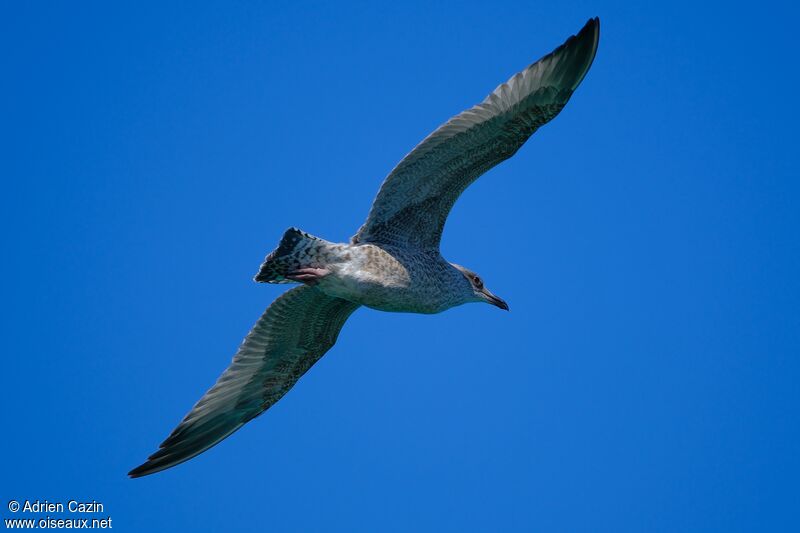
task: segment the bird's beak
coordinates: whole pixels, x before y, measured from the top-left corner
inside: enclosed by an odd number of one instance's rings
[[[487,302],[501,309],[508,311],[509,307],[507,303],[502,299],[496,296],[489,291],[485,289],[482,291],[486,298]]]

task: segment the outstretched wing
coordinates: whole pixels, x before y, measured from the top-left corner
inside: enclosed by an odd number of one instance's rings
[[[400,162],[382,184],[365,223],[353,238],[353,242],[371,242],[425,249],[438,248],[445,221],[453,205],[464,189],[486,171],[513,155],[538,128],[552,119],[560,112],[584,77],[594,59],[599,40],[599,19],[595,18],[588,21],[582,30],[555,50],[495,89],[484,101],[452,118],[427,137]]]
[[[287,291],[270,305],[244,340],[230,365],[213,386],[196,404],[153,455],[143,464],[129,472],[130,477],[138,477],[154,473],[176,465],[197,455],[213,446],[277,402],[297,381],[303,374],[333,346],[344,323],[359,305],[342,299],[331,297],[314,287],[303,286]]]

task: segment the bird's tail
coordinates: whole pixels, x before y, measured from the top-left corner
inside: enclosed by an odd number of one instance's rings
[[[270,253],[260,267],[259,271],[253,279],[258,282],[273,283],[290,283],[294,281],[286,278],[287,274],[309,265],[313,262],[319,249],[329,243],[296,228],[288,228],[284,234],[277,248]]]

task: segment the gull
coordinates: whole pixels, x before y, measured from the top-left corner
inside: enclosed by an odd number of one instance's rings
[[[551,52],[495,89],[484,101],[446,121],[405,156],[383,182],[366,220],[349,243],[332,243],[295,228],[287,229],[276,249],[267,256],[254,280],[265,283],[301,283],[276,299],[265,311],[240,346],[230,365],[147,461],[129,472],[130,477],[140,477],[170,468],[204,452],[271,407],[292,388],[301,376],[333,346],[347,318],[360,306],[387,312],[438,313],[465,303],[484,302],[508,311],[506,302],[488,290],[477,273],[443,258],[438,247],[449,211],[464,190],[489,169],[512,156],[538,128],[554,118],[566,104],[592,64],[599,41],[599,18],[593,18],[577,33]]]

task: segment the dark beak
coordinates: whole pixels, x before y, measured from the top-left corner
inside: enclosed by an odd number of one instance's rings
[[[487,290],[484,290],[484,294],[486,295],[488,303],[489,303],[501,309],[508,311],[509,307],[507,303],[502,299],[496,296]]]

